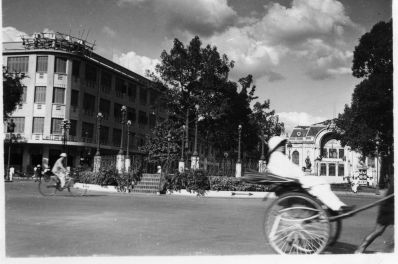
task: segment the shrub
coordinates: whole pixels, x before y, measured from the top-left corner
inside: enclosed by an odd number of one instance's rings
[[[206,190],[210,190],[210,183],[208,178],[206,174],[203,170],[189,170],[191,171],[181,173],[177,172],[174,174],[169,174],[162,177],[164,180],[161,185],[161,191],[163,194],[166,189],[172,192],[182,190],[180,189],[185,189],[189,192],[195,192],[199,195],[205,195]]]
[[[127,191],[131,191],[133,181],[135,183],[140,180],[141,176],[141,171],[137,170],[134,170],[120,174],[119,174],[115,168],[111,167],[105,167],[101,168],[99,172],[95,172],[88,170],[83,170],[79,168],[72,171],[71,175],[75,180],[77,182],[88,184],[95,184],[103,186],[109,185],[110,186],[115,186],[119,191],[123,192]]]
[[[271,186],[267,185],[248,184],[246,183],[241,182],[239,178],[232,177],[218,176],[210,176],[209,179],[211,190],[218,191],[267,191],[269,190]]]

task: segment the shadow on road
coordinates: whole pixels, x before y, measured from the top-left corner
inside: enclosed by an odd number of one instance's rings
[[[336,242],[334,245],[329,247],[325,249],[324,254],[354,254],[355,251],[358,245],[355,245],[343,242]],[[369,251],[369,250],[365,253],[374,253],[373,251]]]

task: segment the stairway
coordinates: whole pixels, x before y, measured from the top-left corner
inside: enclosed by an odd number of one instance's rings
[[[138,193],[155,194],[159,192],[160,176],[162,175],[158,174],[143,174],[141,179],[134,187],[132,191],[134,193]]]

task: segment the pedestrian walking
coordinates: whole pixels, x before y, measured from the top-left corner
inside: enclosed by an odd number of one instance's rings
[[[394,225],[394,196],[390,197],[392,198],[386,200],[381,203],[379,209],[376,224],[372,232],[367,235],[354,253],[358,254],[363,253],[366,249],[377,237],[381,236],[389,225]],[[394,193],[394,186],[393,182],[391,182],[387,191],[386,196],[390,195]],[[392,252],[394,248],[394,240],[386,247],[388,251]]]

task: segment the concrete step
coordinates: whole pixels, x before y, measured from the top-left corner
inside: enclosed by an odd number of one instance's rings
[[[132,192],[139,193],[157,193],[159,190],[160,178],[160,174],[143,174],[141,179],[134,187],[132,191]]]

